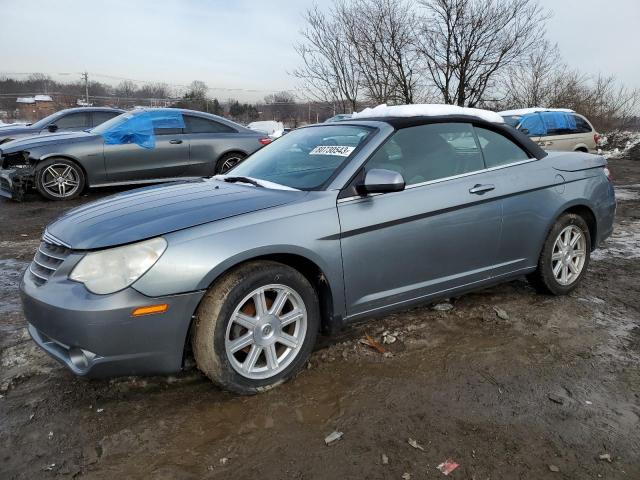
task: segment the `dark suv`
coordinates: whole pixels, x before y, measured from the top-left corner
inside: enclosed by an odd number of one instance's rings
[[[0,144],[16,139],[25,137],[51,133],[62,131],[80,131],[92,128],[99,125],[108,120],[121,114],[125,110],[103,107],[83,107],[79,108],[73,108],[59,111],[40,120],[32,124],[0,127]]]

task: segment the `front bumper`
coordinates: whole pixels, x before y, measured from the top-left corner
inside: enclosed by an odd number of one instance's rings
[[[192,316],[204,292],[194,292],[164,297],[152,298],[143,295],[131,287],[111,295],[95,295],[86,290],[83,285],[68,280],[47,282],[43,285],[37,285],[27,271],[21,282],[20,289],[24,312],[29,325],[28,329],[34,341],[50,355],[78,375],[91,378],[113,376],[148,374],[163,374],[179,371],[182,365],[184,347]],[[132,310],[138,307],[166,302],[170,306],[165,313],[136,317],[132,317]]]
[[[23,168],[4,169],[0,168],[0,196],[18,201],[22,201],[25,194],[34,184],[34,174],[31,169]]]

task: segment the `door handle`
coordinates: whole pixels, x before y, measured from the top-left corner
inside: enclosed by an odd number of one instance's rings
[[[469,193],[474,194],[482,195],[484,193],[495,189],[495,186],[491,184],[486,184],[484,185],[478,184],[474,185],[470,190],[469,188]]]
[[[183,142],[182,140],[178,139],[177,139],[170,140],[169,144],[182,144]]]

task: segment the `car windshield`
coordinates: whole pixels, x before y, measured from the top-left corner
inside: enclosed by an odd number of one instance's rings
[[[113,127],[120,124],[129,119],[133,117],[133,113],[127,112],[114,117],[90,130],[91,133],[98,134],[102,134],[108,131]]]
[[[362,145],[372,133],[373,129],[367,127],[343,125],[310,127],[296,130],[280,138],[252,155],[246,160],[226,173],[232,177],[245,177],[272,182],[292,188],[304,190],[320,189],[342,165],[346,163],[358,146]]]
[[[519,124],[522,117],[523,116],[517,115],[513,115],[509,116],[503,116],[505,123],[515,128]]]
[[[56,113],[50,115],[30,125],[32,127],[36,129],[44,128],[45,127],[50,123],[60,117],[61,117],[60,112],[56,112]]]

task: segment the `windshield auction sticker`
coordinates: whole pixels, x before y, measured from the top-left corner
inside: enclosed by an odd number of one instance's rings
[[[356,148],[352,146],[343,146],[331,145],[327,146],[319,145],[314,148],[308,155],[324,155],[339,156],[348,157]]]

